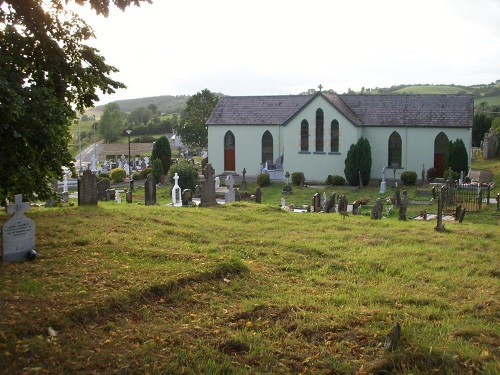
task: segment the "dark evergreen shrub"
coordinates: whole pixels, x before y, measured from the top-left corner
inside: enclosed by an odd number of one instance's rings
[[[438,177],[437,174],[437,169],[433,167],[432,167],[428,169],[426,173],[426,177],[428,181],[433,181]]]
[[[154,178],[156,183],[158,183],[161,181],[161,177],[163,174],[163,168],[162,161],[158,158],[157,158],[152,161],[152,170],[151,172]]]
[[[132,179],[135,181],[140,180],[142,179],[141,174],[140,172],[134,172],[132,175]]]
[[[162,168],[163,170],[161,174],[167,174],[170,168],[171,164],[171,151],[170,144],[166,136],[161,136],[155,143],[152,151],[151,160],[160,159],[162,164]]]
[[[168,179],[173,187],[175,173],[179,175],[178,183],[181,189],[182,190],[186,189],[190,189],[194,191],[198,182],[198,173],[195,166],[191,163],[185,160],[181,160],[180,162],[171,166],[168,175]]]
[[[271,184],[270,175],[266,173],[262,173],[257,176],[256,181],[257,185],[261,187],[270,186]]]
[[[346,179],[350,185],[355,186],[359,185],[359,172],[361,172],[362,180],[363,185],[368,185],[370,178],[372,161],[371,154],[371,148],[369,142],[365,137],[361,137],[356,144],[351,145],[346,158],[344,172]]]
[[[331,185],[336,186],[341,186],[345,184],[346,182],[345,178],[339,175],[334,175],[332,176],[331,177]]]
[[[110,177],[112,181],[116,183],[125,181],[126,176],[126,172],[124,169],[120,168],[115,168],[111,170]]]
[[[417,179],[417,173],[413,171],[406,171],[401,174],[401,181],[406,185],[413,185],[416,183]]]
[[[301,183],[301,181],[305,181],[305,177],[303,172],[293,172],[291,175],[291,180],[293,185],[299,186]]]
[[[145,169],[140,171],[139,173],[140,175],[140,179],[146,179],[149,174],[152,173],[152,168],[145,168]]]
[[[456,139],[455,143],[454,141],[449,141],[448,149],[445,155],[445,172],[451,167],[452,170],[460,175],[460,172],[463,171],[467,174],[469,169],[469,160],[466,148],[464,143],[462,139]]]

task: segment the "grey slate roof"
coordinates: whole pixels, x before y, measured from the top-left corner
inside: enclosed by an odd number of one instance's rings
[[[472,127],[474,104],[472,95],[338,95],[342,100],[358,117],[366,126],[413,126],[436,127]]]
[[[339,95],[327,93],[319,93],[315,95],[264,96],[221,97],[206,125],[284,125],[288,122],[317,95],[322,95],[352,123],[357,126],[411,126],[434,127],[472,127],[473,117],[473,95]]]
[[[212,114],[206,123],[208,125],[282,125],[297,112],[307,104],[314,97],[310,95],[289,95],[287,96],[247,96],[221,97]]]

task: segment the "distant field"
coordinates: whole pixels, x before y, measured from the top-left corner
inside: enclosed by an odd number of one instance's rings
[[[410,86],[394,91],[394,93],[407,94],[456,94],[462,91],[464,91],[464,88],[455,86],[434,86],[430,85],[428,86]],[[465,90],[469,95],[473,90]]]

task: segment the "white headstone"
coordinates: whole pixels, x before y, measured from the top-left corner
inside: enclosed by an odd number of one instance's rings
[[[234,180],[232,176],[233,175],[228,175],[225,180],[225,185],[229,188],[227,189],[232,189],[234,185]]]
[[[215,187],[216,189],[220,188],[220,179],[217,175],[217,177],[215,177]]]
[[[4,263],[19,261],[25,258],[28,253],[35,248],[35,223],[24,215],[25,211],[29,210],[30,206],[30,202],[22,202],[22,195],[15,195],[15,200],[13,204],[7,205],[7,213],[13,213],[15,214],[6,222],[2,225],[2,244],[3,248],[2,259]]]
[[[172,190],[172,205],[175,206],[182,206],[181,188],[180,187],[178,184],[178,181],[179,177],[177,171],[174,176],[174,186]]]
[[[124,167],[124,171],[125,170],[127,175],[130,175],[130,168],[128,163],[125,163]]]
[[[281,202],[280,205],[281,207],[285,207],[286,204],[285,199],[286,198],[281,198]]]

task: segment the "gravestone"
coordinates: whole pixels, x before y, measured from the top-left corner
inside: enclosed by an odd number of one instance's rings
[[[240,200],[241,202],[241,195],[238,189],[234,189],[235,193],[235,201],[239,202]]]
[[[371,212],[371,218],[375,220],[380,220],[382,217],[383,211],[382,200],[379,198],[378,197],[374,205]]]
[[[443,223],[442,217],[443,213],[443,207],[445,203],[446,195],[445,189],[442,189],[440,194],[438,198],[438,202],[437,223],[435,228],[433,228],[437,231],[441,231],[439,232],[445,231],[445,227]]]
[[[3,263],[7,263],[19,261],[25,258],[30,251],[34,250],[35,246],[35,222],[24,215],[24,212],[29,210],[30,206],[30,202],[22,202],[22,195],[20,194],[13,197],[15,198],[14,203],[7,205],[7,213],[15,213],[7,222],[5,222],[2,227],[2,259]]]
[[[82,175],[78,180],[78,205],[93,205],[97,206],[98,202],[97,187],[97,183],[96,176],[89,170],[85,170]]]
[[[360,214],[360,210],[359,209],[361,205],[360,202],[356,201],[354,203],[353,201],[352,214],[354,215],[358,215]]]
[[[192,205],[192,190],[190,189],[186,189],[182,191],[182,205],[184,206],[188,206]]]
[[[333,192],[330,197],[331,198],[327,200],[325,204],[325,212],[329,213],[333,213],[336,212],[335,203],[336,198],[336,194],[337,193]]]
[[[312,199],[312,205],[311,203],[312,211],[313,212],[320,212],[321,210],[321,197],[319,193],[315,193]]]
[[[287,171],[285,175],[286,181],[286,183],[282,191],[283,194],[292,194],[292,189],[290,183],[290,173]]]
[[[196,198],[200,198],[201,194],[201,189],[199,185],[196,185],[195,188],[195,196]]]
[[[459,218],[459,223],[462,223],[464,219],[466,211],[466,208],[464,208],[461,212]]]
[[[145,205],[155,205],[156,203],[156,183],[152,174],[150,172],[147,177],[144,188],[145,188]]]
[[[380,194],[385,194],[386,190],[385,172],[385,167],[383,167],[382,180],[380,188]]]
[[[214,179],[215,171],[210,163],[207,163],[204,170],[202,172],[204,179],[202,182],[200,204],[200,206],[209,206],[217,204],[215,193],[215,181]]]
[[[395,200],[395,205],[398,207],[400,207],[401,203],[401,196],[399,188],[396,183]]]
[[[127,191],[126,194],[126,202],[128,203],[132,203],[132,191]]]
[[[282,199],[281,197],[280,206],[280,207],[284,208],[286,205],[286,201],[284,197]]]
[[[247,189],[246,175],[246,169],[244,168],[242,172],[243,177],[242,180],[240,184],[240,189],[244,190],[243,191]]]
[[[256,188],[255,197],[255,202],[260,204],[261,202],[262,195],[261,188],[259,186]]]
[[[106,200],[109,201],[114,201],[116,196],[116,190],[114,189],[107,189],[106,192]]]
[[[346,195],[339,195],[338,206],[338,212],[345,215],[346,213],[347,215],[347,208],[348,204],[347,197]]]
[[[103,200],[107,200],[107,190],[110,189],[110,182],[108,179],[104,179],[97,182],[97,191],[98,200],[103,201]]]
[[[120,192],[116,191],[115,196],[115,202],[120,203],[121,203],[121,197]]]
[[[407,218],[406,217],[408,202],[407,190],[404,187],[403,190],[403,194],[399,208],[399,220],[404,221],[406,221]]]
[[[66,191],[61,194],[61,199],[63,203],[68,203],[69,199],[69,192]]]
[[[228,175],[225,180],[225,184],[227,188],[227,192],[225,194],[225,203],[228,203],[235,202],[235,191],[233,185],[234,187],[234,180],[232,176],[233,175]]]
[[[172,199],[172,205],[176,207],[182,206],[183,204],[181,194],[181,189],[179,185],[178,186],[178,181],[179,177],[177,171],[174,176],[174,186],[171,193]]]
[[[220,187],[220,177],[217,176],[215,179],[215,189],[219,189]]]

